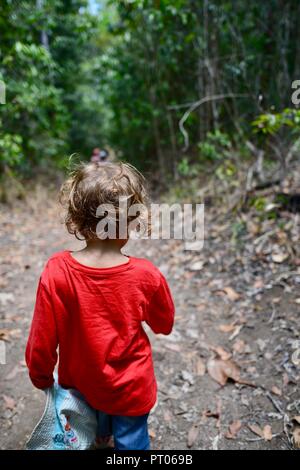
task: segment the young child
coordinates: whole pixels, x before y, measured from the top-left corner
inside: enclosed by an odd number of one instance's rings
[[[98,411],[98,439],[106,442],[112,433],[116,450],[149,450],[147,423],[148,414],[156,401],[157,387],[154,373],[150,343],[141,323],[145,321],[155,333],[170,334],[174,319],[174,304],[165,278],[151,262],[145,259],[126,256],[120,251],[128,239],[112,238],[103,239],[96,235],[99,218],[95,215],[100,204],[112,204],[115,209],[117,228],[119,221],[119,197],[128,197],[129,205],[145,203],[146,195],[143,176],[131,165],[120,163],[89,163],[78,168],[62,188],[62,196],[67,208],[66,223],[69,232],[85,239],[86,247],[77,252],[64,251],[54,254],[48,261],[39,281],[35,309],[26,350],[26,359],[32,384],[41,390],[53,386],[53,372],[58,358],[58,382],[62,387],[77,389],[91,407]]]

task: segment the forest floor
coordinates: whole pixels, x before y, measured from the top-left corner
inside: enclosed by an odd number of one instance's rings
[[[284,223],[280,224],[267,220],[259,228],[253,220],[245,220],[244,231],[234,240],[232,236],[232,220],[224,215],[219,218],[218,209],[212,206],[206,209],[206,233],[204,249],[200,252],[185,250],[183,242],[176,240],[140,241],[125,248],[127,254],[149,258],[160,268],[170,282],[176,306],[176,320],[173,333],[167,337],[150,334],[159,389],[158,402],[150,417],[149,425],[153,449],[291,449],[299,437],[300,411],[300,395],[299,391],[300,363],[299,311],[300,307],[300,259],[294,259],[289,247],[299,240],[299,214],[283,213]],[[34,389],[29,380],[24,361],[24,350],[33,308],[38,278],[48,257],[54,252],[63,249],[77,249],[81,244],[68,236],[60,221],[56,203],[45,189],[40,188],[23,202],[17,202],[13,207],[3,206],[0,213],[1,251],[0,338],[6,347],[6,365],[1,365],[0,414],[0,449],[21,449],[41,414],[45,403],[44,393]]]

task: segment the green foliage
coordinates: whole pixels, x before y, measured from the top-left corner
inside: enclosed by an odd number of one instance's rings
[[[232,148],[232,144],[228,135],[229,134],[223,133],[218,129],[213,132],[208,132],[206,139],[198,144],[198,147],[201,159],[213,161],[216,160],[220,160],[227,156],[229,152]]]
[[[2,134],[0,138],[0,153],[2,162],[7,164],[12,167],[16,166],[23,159],[22,150],[22,137],[19,135]]]
[[[61,101],[61,92],[51,83],[51,76],[55,71],[55,64],[47,50],[40,46],[24,44],[17,41],[11,50],[11,54],[6,56],[3,62],[5,69],[4,79],[8,84],[6,104],[1,108],[2,114],[2,121],[5,125],[5,131],[11,134],[15,133],[23,137],[19,143],[22,150],[18,161],[22,167],[23,158],[28,158],[33,164],[37,163],[39,158],[49,159],[56,156],[61,149],[65,148],[64,133],[66,121],[65,116],[66,110]],[[9,159],[5,152],[1,155],[1,159],[9,163]],[[17,160],[13,159],[12,164]],[[13,77],[12,81],[8,77]]]
[[[1,56],[0,76],[6,85],[6,103],[0,106],[1,131],[0,140],[0,169],[11,168],[22,174],[32,174],[33,169],[40,166],[45,168],[49,166],[64,167],[66,155],[75,148],[80,151],[86,150],[85,141],[82,135],[80,145],[76,139],[72,140],[72,135],[80,135],[72,126],[77,125],[77,130],[81,128],[81,120],[83,116],[81,100],[79,94],[82,84],[87,82],[92,72],[83,67],[84,54],[90,46],[93,22],[85,9],[86,1],[40,1],[40,8],[32,8],[32,1],[15,2],[3,1],[0,6],[1,26],[0,52]],[[83,118],[88,142],[88,124],[96,121],[91,109]]]
[[[252,198],[250,202],[250,206],[255,208],[258,212],[264,212],[266,208],[266,204],[267,204],[266,198],[262,197],[256,197],[256,196]]]
[[[76,152],[88,159],[93,146],[109,145],[121,157],[144,169],[157,169],[167,178],[171,172],[187,176],[195,174],[207,161],[219,163],[217,173],[220,179],[232,178],[238,171],[230,159],[237,132],[244,141],[255,133],[254,139],[282,132],[299,133],[300,111],[288,109],[291,91],[289,85],[297,74],[297,37],[300,26],[300,3],[293,0],[263,2],[256,0],[250,3],[220,0],[98,0],[99,10],[96,15],[91,14],[87,0],[43,0],[39,2],[2,0],[0,7],[0,77],[7,85],[7,103],[0,106],[0,168],[5,171],[8,167],[21,174],[32,174],[36,167],[65,167],[68,154]],[[183,133],[179,129],[179,121],[191,104],[221,94],[223,99],[209,99],[189,114],[184,126],[189,138],[191,159],[184,158],[181,150],[184,145]],[[275,110],[262,114],[250,125],[261,109]]]
[[[261,133],[265,135],[271,134],[272,135],[278,133],[283,127],[287,127],[291,129],[300,132],[300,110],[287,108],[280,112],[276,113],[272,112],[259,115],[252,123],[253,129],[255,133]]]
[[[192,146],[197,141],[202,160],[220,160],[238,130],[246,139],[251,133],[250,123],[259,110],[261,96],[265,109],[281,109],[291,101],[289,84],[297,70],[296,66],[297,48],[292,38],[297,34],[300,21],[300,6],[290,0],[279,6],[278,2],[251,2],[251,6],[243,2],[214,1],[156,0],[116,1],[112,0],[109,4],[115,7],[117,13],[110,25],[113,38],[99,62],[99,68],[102,72],[104,98],[111,113],[109,123],[109,141],[122,154],[142,166],[155,165],[158,161],[167,171],[170,166],[169,158],[170,150],[179,149],[183,144],[183,136],[178,130],[178,123],[185,109],[173,106],[194,102],[204,97],[232,91],[240,97],[208,102],[190,114],[184,126]],[[224,141],[218,131],[220,127],[229,138]],[[173,158],[180,162],[180,152],[176,151]],[[216,135],[214,140],[209,133]]]
[[[225,160],[216,170],[216,176],[221,180],[230,180],[235,176],[237,172],[237,168],[235,164],[231,161],[229,160]]]
[[[171,2],[161,1],[159,8],[156,2],[135,1],[131,2],[110,2],[115,8],[118,14],[117,21],[109,26],[113,36],[111,44],[99,59],[99,75],[106,105],[111,111],[109,123],[109,140],[122,154],[139,166],[154,166],[159,152],[163,154],[171,146],[170,119],[175,129],[177,117],[166,111],[167,106],[185,99],[187,87],[192,84],[193,78],[186,76],[184,84],[182,73],[183,68],[188,67],[187,54],[190,44],[184,40],[190,33],[190,22],[193,21],[191,9],[185,0]],[[178,132],[174,138],[179,142]]]
[[[190,171],[190,166],[189,162],[187,158],[185,158],[181,160],[178,165],[178,171],[181,175],[185,176],[189,175]]]
[[[232,231],[231,242],[233,244],[238,244],[241,238],[246,232],[247,228],[246,223],[245,221],[239,218],[232,224],[231,231]]]

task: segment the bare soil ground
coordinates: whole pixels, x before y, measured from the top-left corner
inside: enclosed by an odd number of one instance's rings
[[[184,244],[179,241],[140,241],[126,247],[125,253],[149,258],[159,267],[169,280],[176,304],[176,323],[173,333],[167,337],[150,334],[159,389],[158,403],[150,417],[150,431],[153,449],[291,449],[294,445],[300,411],[300,394],[299,390],[300,366],[299,310],[300,306],[300,269],[287,250],[288,240],[299,241],[299,219],[297,214],[284,214],[288,227],[275,228],[274,234],[268,235],[268,227],[263,227],[260,233],[246,220],[246,234],[233,241],[230,220],[218,218],[213,207],[206,212],[206,243],[201,253],[184,250]],[[24,361],[24,351],[33,308],[38,277],[48,257],[54,252],[63,249],[76,249],[81,245],[68,236],[58,218],[56,203],[46,190],[40,189],[25,202],[19,202],[12,207],[4,206],[1,211],[1,253],[0,338],[6,349],[6,365],[0,365],[1,382],[0,397],[0,449],[21,449],[42,412],[44,404],[44,394],[31,386]]]

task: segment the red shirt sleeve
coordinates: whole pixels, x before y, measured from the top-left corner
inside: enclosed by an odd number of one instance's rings
[[[160,272],[160,284],[154,293],[148,305],[147,311],[145,317],[145,321],[150,327],[154,333],[159,334],[159,333],[167,335],[171,333],[173,327],[175,310],[174,304],[170,290],[167,282],[163,275]]]
[[[50,295],[46,287],[40,279],[37,291],[36,303],[25,355],[31,381],[37,388],[42,389],[50,387],[54,383],[53,374],[54,368],[57,361],[57,356],[58,338],[56,324],[53,309],[51,303]]]

